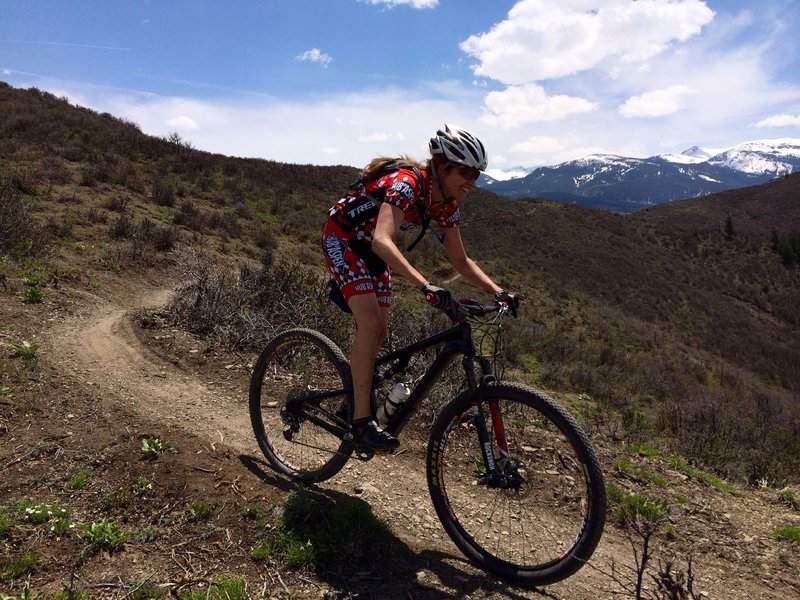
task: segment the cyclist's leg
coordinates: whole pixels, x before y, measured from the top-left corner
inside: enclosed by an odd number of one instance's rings
[[[376,276],[370,273],[366,261],[349,247],[331,226],[325,228],[323,239],[326,261],[333,279],[339,286],[355,319],[357,328],[350,356],[354,403],[354,421],[353,432],[355,442],[378,448],[393,448],[399,444],[396,439],[379,429],[371,418],[370,399],[375,358],[386,336],[389,306],[391,299],[391,280],[388,268]]]
[[[350,363],[353,382],[354,404],[354,420],[370,417],[370,397],[375,358],[386,335],[385,309],[379,307],[375,294],[368,294],[352,296],[348,302],[355,319],[357,328],[350,354]]]

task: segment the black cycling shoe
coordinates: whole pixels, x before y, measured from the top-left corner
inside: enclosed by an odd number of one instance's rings
[[[399,440],[387,432],[380,428],[374,420],[370,418],[370,420],[354,422],[351,426],[351,431],[354,444],[368,447],[374,450],[389,450],[397,448],[400,444]]]

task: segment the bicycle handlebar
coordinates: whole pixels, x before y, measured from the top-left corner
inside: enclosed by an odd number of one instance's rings
[[[497,302],[490,304],[478,304],[471,300],[465,299],[459,301],[460,306],[459,308],[465,317],[477,317],[484,316],[491,313],[497,312],[503,315],[508,312],[508,308],[503,302]]]

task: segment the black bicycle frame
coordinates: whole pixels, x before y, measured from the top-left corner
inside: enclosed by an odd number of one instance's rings
[[[484,386],[495,380],[490,363],[486,358],[477,355],[470,323],[463,320],[449,329],[412,344],[376,358],[372,389],[372,395],[381,381],[389,380],[405,372],[412,357],[417,353],[431,347],[443,344],[441,349],[418,383],[414,386],[408,399],[399,406],[384,429],[395,436],[400,434],[422,401],[457,355],[463,355],[462,363],[469,390],[473,397],[476,414],[475,422],[489,486],[506,486],[506,477],[498,470],[491,448],[491,441],[484,417],[482,399]],[[342,435],[346,432],[337,425],[306,410],[307,406],[317,404],[325,398],[340,395],[341,391],[310,390],[310,394],[304,395],[287,402],[287,407],[293,406],[301,412],[304,418],[336,435]],[[496,402],[489,406],[500,453],[505,454],[507,447],[499,408]],[[481,370],[481,378],[476,380],[474,364],[477,360]],[[391,365],[381,374],[380,368]]]
[[[418,383],[414,386],[408,399],[400,405],[390,419],[385,429],[394,436],[400,434],[417,408],[457,355],[463,355],[462,362],[469,389],[476,397],[476,401],[480,401],[479,395],[481,387],[475,379],[474,361],[478,360],[482,373],[481,382],[486,381],[491,375],[491,368],[488,361],[482,357],[477,357],[470,324],[464,321],[444,331],[400,349],[376,358],[373,382],[373,394],[380,380],[392,379],[396,375],[404,373],[413,355],[428,348],[442,344],[445,344]],[[380,374],[380,368],[386,365],[393,365]]]

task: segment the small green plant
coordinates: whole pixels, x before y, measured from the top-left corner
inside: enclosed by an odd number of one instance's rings
[[[11,345],[15,356],[21,357],[27,359],[31,359],[35,358],[36,352],[39,348],[39,344],[24,341],[17,343],[12,343]]]
[[[125,597],[126,599],[133,600],[157,600],[166,597],[168,592],[160,587],[155,583],[148,580],[142,581],[132,581],[129,586],[131,590]]]
[[[213,510],[212,506],[201,500],[200,500],[187,505],[187,510],[190,520],[195,521],[208,518],[211,514]]]
[[[23,584],[22,593],[16,596],[7,595],[0,593],[0,600],[31,600],[30,584],[30,580],[29,576]],[[0,575],[2,575],[2,571],[0,571]]]
[[[615,486],[607,485],[607,494],[610,500],[616,504],[615,514],[629,541],[634,553],[636,579],[633,587],[629,588],[637,599],[642,597],[641,593],[643,588],[644,578],[651,556],[650,542],[652,537],[666,518],[668,505],[662,500],[652,500],[635,493],[626,493]],[[666,534],[674,533],[673,529]]]
[[[142,439],[142,452],[147,455],[151,457],[156,457],[163,449],[163,443],[157,438],[150,437],[146,437]]]
[[[291,568],[316,570],[328,568],[334,564],[341,566],[356,565],[366,556],[385,551],[391,537],[391,531],[386,523],[376,518],[367,504],[354,500],[346,500],[334,503],[324,496],[310,493],[303,487],[285,497],[284,515],[279,518],[265,540],[252,549],[251,558],[256,561],[284,565]]]
[[[259,505],[255,504],[249,504],[244,507],[242,513],[242,517],[246,520],[261,520],[264,516],[264,511]]]
[[[28,503],[23,503],[23,511],[25,520],[35,525],[46,523],[52,520],[56,521],[69,519],[69,511],[66,507],[56,504],[53,505],[44,503],[35,505]]]
[[[675,456],[669,456],[664,459],[671,464],[679,471],[689,477],[703,481],[715,489],[727,493],[732,493],[736,490],[733,486],[710,474],[690,466],[681,457]]]
[[[4,385],[0,385],[0,398],[12,399],[16,396],[15,395],[10,387]]]
[[[634,443],[628,443],[628,448],[632,451],[640,454],[649,458],[654,458],[659,456],[659,452],[654,448],[648,444],[644,443]]]
[[[153,525],[146,525],[137,531],[135,538],[139,541],[144,542],[153,542],[161,537],[161,532],[159,528]]]
[[[32,286],[26,288],[23,294],[23,302],[31,304],[42,303],[46,296],[46,293],[42,289],[37,286]]]
[[[627,473],[625,474],[631,473],[635,470],[633,464],[629,461],[623,458],[621,458],[616,461],[615,465],[618,471],[622,473]]]
[[[6,575],[13,579],[33,572],[38,564],[38,555],[33,552],[29,552],[14,559],[10,559],[6,562],[5,567],[2,572]]]
[[[475,467],[476,474],[482,477],[487,475],[488,471],[485,464],[483,456],[479,455],[474,457],[472,461]]]
[[[148,478],[143,476],[138,476],[134,482],[133,487],[134,494],[143,494],[148,491],[153,490],[153,484]]]
[[[245,583],[243,580],[235,578],[219,578],[212,582],[209,586],[207,590],[196,590],[180,596],[180,600],[242,600],[247,597]]]
[[[777,529],[773,532],[773,536],[777,539],[781,539],[790,541],[796,544],[800,545],[800,527],[789,526]]]
[[[83,470],[79,473],[71,480],[65,485],[66,488],[72,490],[78,490],[82,489],[86,486],[88,479],[92,476],[93,470],[88,468]]]
[[[12,516],[3,511],[0,511],[0,539],[1,539],[9,535],[14,525],[14,520]]]
[[[793,490],[786,488],[777,492],[778,500],[788,505],[794,509],[800,511],[800,501],[796,496]]]
[[[303,540],[290,531],[280,531],[268,540],[256,546],[251,553],[251,557],[254,561],[272,563],[281,562],[290,568],[298,569],[309,568],[315,568],[318,564],[316,550],[310,540]]]
[[[122,549],[130,533],[118,525],[105,519],[85,526],[84,527],[81,536],[86,542],[97,547],[111,551],[116,551]]]

